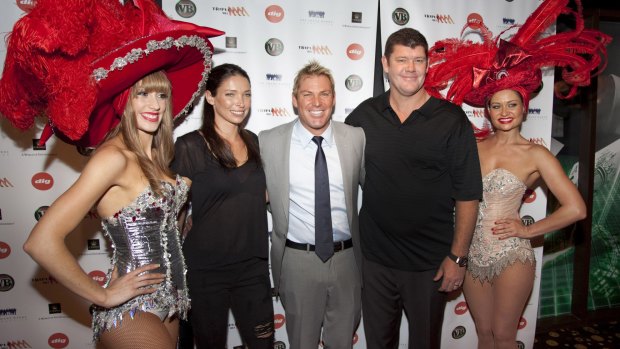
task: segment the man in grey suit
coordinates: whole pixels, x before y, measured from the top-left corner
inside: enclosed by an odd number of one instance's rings
[[[280,297],[285,311],[288,339],[292,349],[316,349],[321,339],[325,348],[352,348],[352,339],[360,320],[361,298],[361,257],[358,222],[358,188],[364,177],[363,158],[365,137],[362,129],[331,120],[335,104],[335,94],[333,78],[329,70],[314,61],[301,68],[295,79],[292,97],[293,106],[298,110],[298,120],[259,133],[260,148],[267,180],[267,187],[273,222],[271,262],[275,291]]]

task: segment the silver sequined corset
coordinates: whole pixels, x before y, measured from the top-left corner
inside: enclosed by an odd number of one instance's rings
[[[469,252],[468,269],[474,278],[478,278],[481,281],[492,281],[503,269],[517,261],[535,263],[535,257],[529,240],[516,237],[500,240],[491,233],[497,219],[508,218],[519,218],[519,211],[524,193],[527,188],[515,175],[504,169],[499,168],[492,171],[483,178],[483,199],[479,206],[478,219]]]
[[[138,296],[125,303],[111,309],[96,308],[93,315],[93,327],[96,339],[102,330],[119,325],[124,313],[128,312],[132,318],[136,310],[146,311],[154,310],[167,312],[169,316],[179,312],[183,318],[189,307],[189,300],[185,278],[186,268],[181,249],[180,235],[177,225],[178,212],[186,201],[189,188],[181,177],[177,176],[175,185],[162,180],[162,195],[157,197],[148,186],[134,201],[111,217],[103,218],[102,223],[105,234],[111,242],[113,250],[112,265],[118,268],[119,277],[141,266],[149,264],[160,264],[160,268],[151,271],[166,274],[165,280],[154,293]],[[111,273],[111,269],[107,278],[109,283]]]

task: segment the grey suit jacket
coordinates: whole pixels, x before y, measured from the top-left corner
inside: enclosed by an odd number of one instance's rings
[[[279,292],[281,269],[289,223],[289,165],[291,138],[295,121],[260,132],[259,137],[260,150],[267,181],[267,188],[270,202],[273,226],[271,237],[271,265],[275,291]],[[364,179],[364,159],[365,135],[361,128],[354,127],[332,120],[331,123],[340,161],[345,191],[345,198],[350,231],[352,236],[354,252],[361,281],[361,270],[362,256],[359,236],[358,209],[358,193],[359,185]]]

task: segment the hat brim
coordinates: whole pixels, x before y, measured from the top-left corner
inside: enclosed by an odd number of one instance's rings
[[[158,71],[164,71],[171,83],[172,89],[173,117],[175,118],[188,112],[203,91],[212,64],[211,59],[213,47],[207,38],[223,34],[219,30],[211,29],[214,31],[205,33],[188,30],[176,30],[149,35],[128,43],[104,56],[93,63],[92,81],[97,87],[97,99],[89,120],[89,127],[85,134],[78,140],[68,140],[56,129],[55,134],[64,140],[82,147],[95,147],[104,139],[107,133],[119,123],[120,118],[113,106],[113,99],[148,74]]]

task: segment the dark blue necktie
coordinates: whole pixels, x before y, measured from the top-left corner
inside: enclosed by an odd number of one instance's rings
[[[334,253],[333,232],[331,216],[330,191],[329,186],[329,180],[326,159],[321,145],[323,138],[319,136],[314,136],[312,140],[318,146],[315,159],[315,252],[323,262],[327,261]]]

